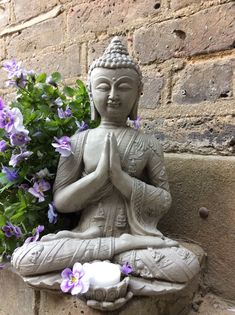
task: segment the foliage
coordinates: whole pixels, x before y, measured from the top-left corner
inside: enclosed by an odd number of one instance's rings
[[[21,245],[31,236],[32,239],[43,230],[35,227],[44,225],[46,234],[60,229],[61,222],[59,214],[57,214],[52,202],[52,187],[60,154],[56,153],[52,144],[63,145],[59,141],[63,137],[72,135],[83,130],[89,125],[90,128],[94,127],[90,119],[88,94],[82,81],[77,80],[75,88],[61,84],[61,75],[57,71],[49,76],[45,73],[36,74],[32,71],[27,71],[21,68],[15,61],[5,63],[4,68],[8,73],[8,85],[15,85],[17,89],[17,98],[7,106],[0,97],[0,164],[1,168],[0,177],[0,257],[11,255],[15,248]],[[57,152],[62,153],[57,148]]]

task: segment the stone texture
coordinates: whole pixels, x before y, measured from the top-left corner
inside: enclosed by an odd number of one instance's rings
[[[200,102],[207,101],[211,101],[212,103],[219,99],[231,98],[233,95],[233,72],[235,63],[235,59],[224,62],[205,62],[197,64],[188,65],[184,70],[177,73],[178,80],[175,79],[176,82],[173,88],[172,97],[173,102],[181,104],[196,104]]]
[[[0,273],[0,315],[11,315],[15,314],[24,315],[35,315],[35,309],[36,307],[35,302],[36,296],[34,290],[26,286],[21,278],[10,270],[1,270]]]
[[[144,85],[143,90],[143,94],[140,99],[140,108],[145,108],[154,109],[160,106],[161,98],[161,93],[164,83],[164,79],[163,75],[152,72],[147,74],[143,76],[143,81]]]
[[[50,53],[43,55],[39,55],[35,58],[23,62],[22,65],[27,69],[32,69],[38,72],[45,72],[49,74],[53,72],[58,71],[62,74],[63,79],[67,78],[76,77],[81,74],[80,57],[79,58],[80,52],[80,45],[74,44],[64,49],[64,51],[54,51]]]
[[[33,27],[24,30],[18,35],[13,38],[11,37],[8,38],[8,46],[7,48],[8,58],[14,58],[20,60],[25,59],[25,57],[29,56],[36,54],[43,49],[54,45],[58,45],[64,41],[65,31],[65,27],[64,20],[62,15],[58,16],[58,17],[33,26]]]
[[[211,0],[199,0],[195,3],[195,0],[171,0],[171,4],[170,5],[171,9],[176,10],[178,10],[189,6],[194,4],[196,4],[198,8],[198,6],[202,6],[203,4],[204,3],[209,1]]]
[[[144,125],[146,132],[152,133],[160,140],[165,152],[189,152],[199,154],[209,154],[232,155],[235,151],[235,117],[231,115],[223,117],[202,117],[168,118],[170,119],[159,118],[152,121],[146,121]]]
[[[56,0],[49,0],[51,1],[45,0],[36,1],[26,0],[23,0],[19,1],[15,1],[14,12],[15,10],[15,16],[17,21],[27,20],[40,14],[41,13],[46,11],[56,5],[59,2]]]
[[[101,0],[96,0],[78,4],[71,8],[68,14],[68,19],[69,37],[73,38],[77,38],[78,36],[87,32],[100,32],[113,29],[113,28],[118,27],[125,23],[130,23],[135,21],[140,18],[146,18],[154,15],[158,13],[160,9],[155,9],[156,3],[160,3],[160,1],[148,0],[144,1],[138,0],[127,0],[123,1],[107,0],[99,1]]]
[[[9,15],[10,13],[9,8],[9,4],[7,3],[2,3],[4,4],[0,4],[0,29],[7,25],[9,22]]]
[[[211,289],[229,299],[235,299],[235,276],[234,272],[235,258],[235,249],[234,245],[235,239],[235,215],[234,211],[235,197],[234,191],[235,189],[235,157],[218,157],[181,154],[166,154],[165,159],[173,200],[172,207],[159,226],[160,230],[166,234],[181,239],[193,240],[200,245],[208,255],[207,264],[207,271],[205,275],[206,283]],[[209,215],[207,219],[200,218],[198,211],[200,207],[206,207],[209,211]]]
[[[174,57],[182,57],[191,56],[199,54],[203,54],[230,49],[234,46],[235,38],[235,21],[234,17],[235,13],[235,3],[229,3],[219,6],[204,10],[188,17],[164,22],[157,24],[153,24],[148,27],[143,27],[135,31],[134,36],[134,51],[142,64],[147,64],[156,61],[161,62]]]
[[[4,39],[0,39],[0,60],[4,59],[5,57],[5,43]]]

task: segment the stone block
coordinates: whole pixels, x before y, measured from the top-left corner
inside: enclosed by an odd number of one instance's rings
[[[233,3],[223,4],[223,5],[204,10],[187,17],[168,21],[157,24],[153,24],[148,27],[142,27],[134,32],[134,52],[142,64],[148,64],[154,62],[154,61],[161,62],[174,57],[186,57],[199,54],[203,54],[231,49],[233,48],[235,39],[235,21],[234,17],[235,13],[235,4]]]
[[[144,82],[143,90],[143,94],[140,98],[140,108],[143,108],[154,109],[160,106],[161,97],[161,93],[164,83],[164,79],[163,75],[159,74],[157,74],[153,72],[154,73],[149,73],[143,76],[143,84]]]
[[[58,71],[62,74],[63,79],[79,76],[81,74],[80,57],[79,58],[80,52],[80,45],[74,44],[64,49],[64,51],[54,51],[44,55],[39,55],[35,58],[25,61],[21,64],[27,69],[32,69],[37,72],[45,72],[49,74],[53,72]]]
[[[36,294],[34,290],[26,286],[21,278],[10,270],[6,269],[0,271],[0,315],[11,315],[15,314],[24,315],[35,315],[35,304]]]
[[[231,98],[233,95],[233,72],[235,63],[235,59],[231,60],[228,60],[224,62],[205,62],[197,64],[192,64],[187,66],[184,70],[177,73],[177,78],[173,88],[172,97],[172,101],[181,104],[196,104],[200,102],[206,101],[210,101],[212,104],[219,99]]]
[[[171,9],[176,10],[178,10],[189,6],[195,4],[195,0],[171,0],[171,1],[170,5]],[[200,0],[196,2],[197,7],[203,5],[203,3],[210,1],[208,0]]]
[[[28,56],[31,56],[36,54],[40,51],[48,47],[53,46],[59,45],[60,43],[64,41],[65,33],[65,25],[63,15],[57,17],[36,25],[24,30],[18,35],[8,37],[7,50],[8,58],[14,58],[20,60],[24,59]]]
[[[90,2],[80,3],[72,7],[68,13],[68,20],[69,38],[76,38],[82,34],[89,32],[95,32],[97,33],[109,30],[109,31],[126,23],[131,23],[136,21],[136,19],[150,17],[158,13],[160,9],[156,3],[160,4],[160,1],[148,0],[144,1],[138,0],[127,0],[123,1],[107,0],[97,0]]]
[[[38,15],[43,12],[47,11],[48,10],[57,4],[58,4],[58,0],[49,0],[51,1],[44,0],[36,1],[26,0],[22,0],[20,1],[15,1],[14,9],[15,15],[17,22],[24,20],[27,20]]]
[[[235,217],[234,209],[235,199],[235,157],[204,156],[185,154],[165,154],[165,159],[173,201],[171,209],[161,222],[159,229],[164,233],[178,239],[193,240],[200,245],[208,255],[207,262],[207,271],[205,275],[206,283],[213,291],[218,293],[229,299],[235,299],[235,276],[234,272],[235,258],[235,231],[234,227]],[[209,212],[208,218],[202,218],[199,214],[199,209],[203,207],[207,208]]]
[[[9,3],[4,3],[0,5],[0,29],[8,25],[6,24],[9,24],[9,20],[10,10]]]
[[[161,117],[151,121],[145,121],[144,127],[146,131],[152,133],[160,140],[165,152],[190,152],[196,154],[210,154],[233,155],[235,151],[235,118],[231,115],[219,117],[178,117],[165,119]],[[226,108],[226,104],[224,104],[225,110]]]
[[[5,57],[6,52],[5,51],[5,43],[4,39],[0,39],[0,61],[4,59]]]

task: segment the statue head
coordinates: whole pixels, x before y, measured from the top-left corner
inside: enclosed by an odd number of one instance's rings
[[[124,114],[132,120],[137,118],[138,103],[142,90],[142,77],[139,66],[132,59],[118,37],[114,37],[102,56],[94,61],[89,68],[88,91],[91,104],[91,119],[93,120],[97,119],[102,112],[99,107],[101,96],[107,95],[107,100],[113,108],[125,100],[125,109],[123,106]],[[111,94],[113,88],[117,94],[117,96]],[[117,103],[115,99],[117,97]]]

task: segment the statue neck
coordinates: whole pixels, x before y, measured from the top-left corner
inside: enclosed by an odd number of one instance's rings
[[[104,128],[117,128],[124,127],[128,126],[126,124],[126,120],[115,122],[111,122],[104,119],[101,119],[101,123],[100,123],[99,127]]]

